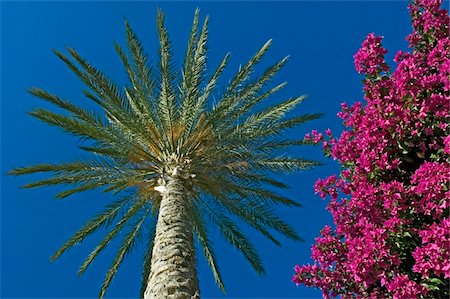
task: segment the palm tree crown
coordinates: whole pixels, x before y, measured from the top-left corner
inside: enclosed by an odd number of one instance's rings
[[[285,184],[273,178],[273,174],[307,169],[319,163],[282,153],[292,146],[302,144],[302,140],[294,140],[282,137],[282,131],[319,117],[318,113],[285,118],[286,114],[303,101],[303,96],[289,99],[274,105],[260,104],[284,87],[286,83],[268,87],[272,77],[287,63],[287,56],[268,68],[258,76],[252,76],[254,68],[272,44],[270,40],[234,75],[217,100],[213,101],[216,86],[229,58],[228,53],[210,77],[206,76],[207,55],[208,17],[199,28],[199,10],[195,14],[182,70],[177,72],[172,62],[171,43],[164,25],[164,15],[158,11],[157,22],[159,37],[159,65],[151,66],[138,39],[126,21],[128,54],[116,43],[115,48],[122,61],[130,81],[128,86],[120,88],[78,54],[75,50],[68,48],[69,56],[55,50],[56,55],[75,73],[88,88],[83,94],[102,108],[103,112],[86,110],[41,89],[33,88],[29,90],[32,95],[56,105],[68,112],[62,115],[43,109],[33,110],[30,115],[76,136],[83,137],[82,149],[92,153],[94,158],[58,164],[40,164],[15,169],[10,173],[18,175],[46,172],[52,174],[49,178],[28,184],[27,188],[54,185],[70,186],[56,195],[59,199],[83,191],[98,188],[121,195],[100,214],[89,221],[52,256],[52,261],[102,227],[110,228],[105,237],[89,255],[78,271],[82,273],[113,238],[123,232],[123,241],[107,273],[99,295],[103,297],[125,255],[131,250],[139,235],[144,233],[149,236],[143,267],[141,296],[143,296],[151,269],[152,252],[156,223],[162,196],[170,179],[176,177],[181,182],[185,191],[184,202],[188,216],[186,220],[201,246],[219,287],[225,289],[208,236],[208,224],[218,228],[227,241],[241,252],[259,274],[265,271],[257,253],[248,238],[239,230],[234,218],[240,218],[276,244],[281,245],[270,230],[274,230],[289,238],[298,240],[299,236],[291,227],[273,213],[272,204],[299,205],[293,201],[272,191],[270,187],[287,188]]]

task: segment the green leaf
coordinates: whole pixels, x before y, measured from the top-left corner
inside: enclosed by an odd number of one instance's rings
[[[97,256],[109,243],[119,232],[129,220],[133,218],[144,206],[146,202],[145,200],[137,200],[128,210],[119,222],[115,225],[113,230],[109,232],[103,240],[96,247],[89,255],[84,262],[77,273],[81,276],[87,268],[93,261]]]
[[[103,298],[112,280],[116,274],[120,265],[122,262],[125,256],[131,249],[137,235],[149,213],[150,209],[147,209],[143,214],[140,219],[137,223],[133,225],[133,229],[129,231],[127,235],[123,238],[122,244],[113,261],[106,275],[104,280],[99,294],[99,298]]]
[[[264,274],[265,272],[264,268],[259,256],[253,246],[250,242],[240,231],[232,220],[228,217],[216,210],[211,209],[203,200],[201,202],[206,209],[210,216],[211,221],[217,225],[219,229],[222,234],[230,244],[236,247],[244,256],[249,262],[258,274]]]
[[[190,220],[197,235],[199,241],[202,247],[204,255],[213,273],[215,281],[218,286],[222,292],[226,293],[225,288],[216,260],[214,252],[212,246],[211,242],[208,237],[207,233],[205,220],[204,220],[202,215],[199,211],[195,204],[191,203],[190,207],[189,205]]]
[[[151,272],[151,263],[153,247],[154,241],[153,243],[155,233],[156,225],[157,224],[153,223],[152,224],[149,230],[148,228],[146,251],[144,253],[144,260],[142,274],[141,283],[140,294],[140,298],[144,298],[144,294],[146,290],[147,286],[148,279]],[[156,217],[157,219],[157,214]]]
[[[411,232],[405,232],[404,231],[403,236],[411,238],[412,237],[410,233]]]
[[[160,57],[160,63],[161,85],[159,96],[159,109],[164,128],[169,132],[173,131],[174,125],[176,118],[176,109],[175,96],[173,88],[173,82],[174,76],[172,68],[172,63],[171,44],[164,23],[165,15],[158,9],[157,18],[157,23],[160,45],[159,53]],[[174,144],[173,136],[169,136],[169,140],[172,147],[171,150],[174,150],[173,146]]]
[[[435,285],[437,285],[444,284],[441,279],[435,277],[433,278],[428,278],[427,281]]]
[[[63,254],[67,250],[75,245],[79,244],[88,236],[97,230],[102,226],[110,224],[114,219],[120,210],[128,203],[132,200],[132,197],[125,197],[116,201],[112,204],[107,207],[104,211],[88,222],[79,230],[67,241],[64,244],[56,253],[51,256],[50,261],[53,261]]]

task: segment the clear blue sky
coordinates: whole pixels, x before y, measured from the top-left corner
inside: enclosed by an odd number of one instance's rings
[[[288,133],[299,138],[312,129],[324,130],[329,127],[338,134],[342,128],[336,115],[342,101],[353,102],[362,99],[361,77],[354,70],[352,57],[367,34],[373,32],[385,36],[384,44],[389,51],[387,57],[391,60],[398,49],[406,50],[405,36],[411,31],[406,1],[370,2],[224,2],[1,2],[1,279],[1,298],[95,298],[118,244],[113,243],[80,279],[75,272],[103,234],[96,234],[52,264],[47,263],[49,256],[87,220],[113,199],[108,194],[90,192],[59,200],[54,199],[55,188],[24,190],[19,186],[31,181],[30,177],[10,177],[4,174],[15,167],[41,162],[55,163],[87,155],[77,148],[78,140],[25,114],[33,108],[49,106],[27,94],[24,89],[34,86],[41,87],[83,106],[82,86],[72,73],[53,54],[51,48],[63,50],[66,45],[72,47],[119,83],[125,83],[125,74],[113,46],[113,40],[124,44],[124,17],[129,20],[152,58],[156,58],[157,38],[155,27],[156,7],[161,7],[167,14],[167,26],[174,45],[176,61],[181,64],[195,7],[199,7],[203,16],[210,15],[209,62],[214,67],[228,50],[232,53],[231,61],[223,78],[227,78],[267,40],[273,37],[273,46],[258,71],[286,55],[291,55],[290,61],[273,83],[289,81],[288,87],[273,100],[304,94],[310,97],[296,112],[301,113],[324,112],[324,117]],[[326,203],[314,195],[312,186],[316,179],[337,172],[338,167],[333,161],[322,158],[319,148],[304,148],[298,150],[301,155],[325,162],[325,166],[284,178],[293,188],[285,193],[303,204],[303,208],[279,209],[279,213],[297,229],[306,242],[294,242],[284,239],[280,249],[250,229],[245,229],[257,247],[265,264],[267,275],[257,276],[240,254],[215,235],[213,239],[229,298],[319,298],[319,291],[297,286],[290,282],[294,264],[310,262],[310,247],[324,224],[331,224],[331,219],[325,208]],[[138,296],[140,280],[142,249],[138,247],[126,260],[107,293],[108,297],[132,298]],[[222,298],[203,257],[198,257],[201,294],[205,298]]]

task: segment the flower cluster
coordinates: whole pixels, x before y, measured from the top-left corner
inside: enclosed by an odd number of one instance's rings
[[[363,43],[362,47],[354,56],[354,61],[356,70],[360,73],[364,73],[371,76],[376,76],[382,72],[390,69],[384,60],[384,56],[387,52],[381,45],[382,37],[375,36],[372,32],[367,37]]]
[[[428,229],[424,229],[419,232],[419,234],[422,240],[422,244],[420,247],[416,247],[413,253],[413,256],[416,262],[413,269],[416,272],[421,273],[423,277],[427,278],[431,275],[435,274],[442,275],[446,278],[450,278],[450,263],[448,262],[449,254],[449,239],[448,235],[450,230],[450,219],[444,219],[440,225],[436,223],[432,224]]]
[[[328,129],[324,135],[316,131],[304,137],[306,142],[322,145],[325,155],[336,159],[342,166],[340,176],[334,175],[316,181],[314,188],[321,198],[331,198],[327,208],[332,215],[335,227],[325,226],[312,248],[313,264],[295,267],[293,282],[321,289],[325,298],[340,296],[344,298],[449,298],[450,258],[450,221],[449,216],[450,194],[450,169],[449,165],[450,139],[448,132],[450,101],[450,56],[449,21],[448,11],[440,8],[443,0],[417,0],[409,5],[414,31],[406,38],[410,43],[411,52],[398,52],[394,59],[396,66],[392,73],[384,59],[386,52],[381,43],[383,39],[372,33],[368,35],[361,48],[354,56],[356,70],[364,76],[364,101],[349,106],[343,102],[339,115],[346,129],[336,139]]]

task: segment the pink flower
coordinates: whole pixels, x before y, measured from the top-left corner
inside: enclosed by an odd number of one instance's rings
[[[444,149],[444,153],[448,155],[450,155],[450,135],[448,136],[443,137]]]
[[[421,295],[426,295],[427,291],[425,287],[413,281],[411,281],[407,275],[398,275],[389,283],[385,285],[389,292],[393,293],[393,299],[413,298],[417,298]]]
[[[448,244],[450,243],[450,220],[448,218],[443,220],[440,224],[435,223],[427,228],[420,231],[419,234],[422,238],[422,246],[416,248],[412,254],[416,262],[413,268],[414,271],[422,274],[424,278],[428,278],[430,274],[439,275],[443,274],[445,278],[450,278],[450,253]]]
[[[366,74],[372,76],[379,75],[383,71],[388,71],[389,68],[384,59],[384,54],[388,53],[381,45],[382,37],[376,36],[371,32],[366,38],[361,49],[354,55],[354,59],[355,67],[358,72],[362,74]]]
[[[315,130],[307,138],[316,144],[321,142],[325,155],[330,156],[341,164],[341,173],[317,180],[313,188],[320,197],[330,199],[327,209],[331,214],[335,226],[325,226],[311,248],[313,264],[295,267],[294,282],[321,289],[324,297],[359,298],[426,298],[443,297],[442,293],[429,284],[428,278],[450,279],[450,220],[448,214],[450,206],[450,137],[447,130],[450,117],[449,71],[450,67],[450,42],[448,26],[450,22],[447,10],[440,8],[442,0],[415,0],[409,7],[414,31],[407,37],[413,50],[409,52],[398,52],[395,56],[396,67],[391,75],[384,59],[386,51],[381,44],[382,38],[370,33],[354,57],[356,71],[364,75],[364,102],[357,102],[351,106],[342,102],[339,114],[345,129],[338,138],[332,136],[329,128],[324,133],[330,139],[323,142],[324,136]]]

